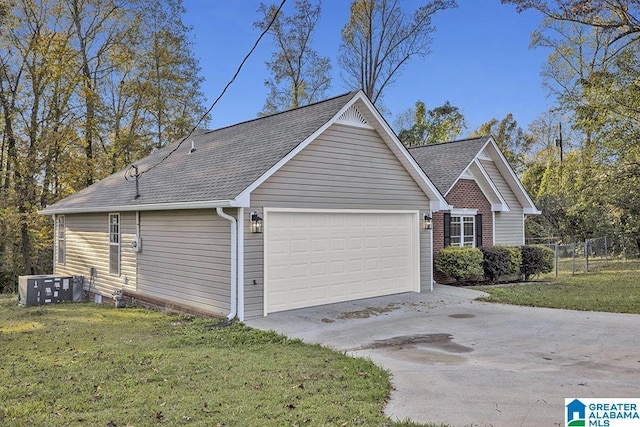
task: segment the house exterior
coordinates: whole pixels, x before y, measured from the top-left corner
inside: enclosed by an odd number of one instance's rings
[[[55,226],[54,274],[83,276],[85,290],[109,298],[117,290],[139,302],[194,313],[245,319],[279,311],[400,292],[429,290],[432,283],[432,231],[422,226],[421,216],[450,207],[363,92],[352,92],[315,104],[212,131],[201,132],[158,151],[137,162],[126,176],[123,170],[41,211],[55,218]]]
[[[448,245],[475,247],[497,245],[517,246],[525,244],[524,223],[526,215],[535,215],[541,213],[534,204],[492,137],[481,137],[409,148],[410,153],[445,198],[451,209],[433,213],[433,254]]]

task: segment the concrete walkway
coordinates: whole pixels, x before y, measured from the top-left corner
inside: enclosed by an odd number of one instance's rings
[[[319,343],[356,356],[369,358],[392,373],[394,389],[385,412],[394,419],[410,418],[418,422],[441,422],[456,426],[518,426],[564,426],[564,397],[640,397],[640,316],[511,306],[474,301],[481,293],[468,289],[437,285],[433,293],[421,294],[410,293],[278,313],[245,322],[252,327],[279,332],[312,343]]]

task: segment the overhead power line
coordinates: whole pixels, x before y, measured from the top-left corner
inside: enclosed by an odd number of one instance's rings
[[[255,50],[261,40],[267,33],[269,31],[287,0],[283,0],[280,4],[269,23],[256,40],[252,47],[238,66],[234,74],[214,101],[208,110],[204,113],[186,136],[168,153],[159,161],[145,170],[140,172],[135,175],[138,178],[161,164],[179,149],[184,142],[191,137],[205,117],[209,114],[224,95],[228,89],[234,82],[244,65]],[[131,166],[125,174],[127,178],[127,172],[131,175],[130,171],[133,166]]]

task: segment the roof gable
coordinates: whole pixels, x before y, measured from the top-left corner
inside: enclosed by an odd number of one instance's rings
[[[486,136],[483,137],[431,144],[409,148],[409,152],[442,194],[446,195],[460,178],[484,147],[488,141],[490,137]]]
[[[489,160],[494,162],[499,171],[524,209],[525,213],[532,214],[539,214],[540,212],[536,207],[513,170],[500,150],[492,136],[483,136],[477,138],[473,138],[408,148],[410,153],[441,193],[446,196],[460,179],[470,174],[474,177],[493,205],[495,210],[508,210],[503,198],[492,183],[490,178],[481,165],[480,160]]]

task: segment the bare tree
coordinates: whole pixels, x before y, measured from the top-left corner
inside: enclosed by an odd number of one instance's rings
[[[271,59],[266,64],[271,73],[271,77],[265,80],[265,84],[270,90],[268,98],[263,109],[263,114],[269,114],[288,109],[306,105],[321,100],[331,83],[330,74],[331,67],[329,58],[320,56],[316,51],[311,48],[311,37],[320,16],[321,6],[319,1],[315,6],[308,0],[297,0],[295,3],[296,13],[289,16],[281,14],[275,16],[277,9],[274,5],[268,6],[261,2],[258,12],[264,15],[263,19],[256,22],[253,26],[263,30],[268,27],[269,23],[274,20],[268,32],[273,38],[276,49],[272,54]]]
[[[375,104],[381,98],[385,88],[392,84],[400,69],[415,56],[423,57],[428,54],[431,41],[431,35],[435,30],[431,21],[433,15],[439,11],[458,6],[454,0],[432,0],[410,13],[401,9],[399,0],[356,0],[352,3],[350,20],[342,30],[342,41],[338,61],[344,72],[347,83],[354,88],[363,90]]]

